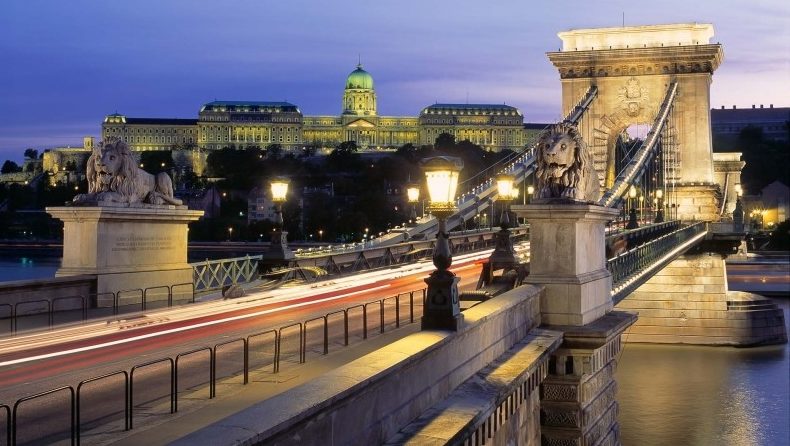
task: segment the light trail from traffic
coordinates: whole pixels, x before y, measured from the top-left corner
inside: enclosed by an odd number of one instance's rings
[[[259,329],[264,325],[274,326],[296,320],[305,320],[317,311],[328,312],[335,308],[381,297],[382,293],[393,295],[424,287],[421,283],[425,273],[434,269],[428,260],[414,264],[380,271],[368,272],[327,282],[255,293],[243,298],[224,301],[216,301],[185,307],[150,312],[142,316],[154,322],[140,327],[121,328],[123,321],[131,322],[135,318],[116,319],[66,327],[46,332],[32,333],[5,340],[0,350],[0,383],[7,385],[18,383],[46,382],[47,378],[69,371],[84,370],[96,365],[131,359],[144,353],[153,354],[191,342],[205,341],[231,333]],[[474,286],[479,269],[479,261],[487,257],[491,250],[456,256],[453,271],[464,277],[463,284],[467,288]]]

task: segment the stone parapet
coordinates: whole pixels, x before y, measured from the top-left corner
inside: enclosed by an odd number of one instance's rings
[[[446,399],[428,410],[388,441],[387,445],[461,444],[470,446],[482,444],[501,445],[540,445],[540,407],[537,389],[547,374],[550,353],[560,345],[562,338],[559,332],[534,328],[530,334],[489,365],[481,370],[460,386]]]
[[[12,281],[0,283],[0,307],[4,305],[16,306],[18,304],[28,302],[38,302],[38,306],[34,308],[24,308],[26,314],[47,312],[49,310],[44,301],[49,301],[51,306],[53,300],[60,300],[55,311],[81,309],[83,303],[78,297],[87,299],[96,293],[96,277],[92,275],[80,275],[78,276],[60,277],[44,279]],[[0,313],[7,317],[11,313],[0,308]],[[91,306],[92,302],[86,301],[84,305]]]
[[[540,322],[539,302],[542,289],[534,286],[523,286],[464,311],[464,325],[458,332],[438,331],[424,331],[406,337],[317,378],[308,383],[287,391],[176,441],[174,445],[211,444],[264,444],[268,445],[313,444],[381,444],[431,407],[446,399],[457,387],[498,358],[520,341]]]

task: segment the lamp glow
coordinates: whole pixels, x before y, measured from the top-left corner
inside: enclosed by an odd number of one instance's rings
[[[288,193],[289,179],[282,177],[279,177],[272,179],[270,184],[271,186],[272,201],[276,203],[282,203],[286,201],[287,191]]]
[[[460,158],[441,156],[424,160],[422,164],[422,168],[425,172],[428,191],[430,199],[430,211],[435,214],[444,210],[451,211],[455,208],[455,199],[460,171],[463,167],[463,162]]]
[[[635,186],[631,185],[630,189],[629,190],[629,198],[633,199],[636,198],[637,194],[637,191]]]
[[[411,184],[407,186],[407,195],[409,203],[415,203],[419,200],[420,190],[418,185],[414,184]]]
[[[513,185],[515,179],[513,175],[505,174],[499,174],[496,179],[498,195],[499,200],[509,200],[514,198],[515,196]]]

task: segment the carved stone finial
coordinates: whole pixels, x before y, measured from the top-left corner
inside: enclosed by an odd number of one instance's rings
[[[109,137],[94,147],[91,155],[88,160],[86,170],[89,192],[85,194],[79,194],[72,200],[75,205],[95,205],[101,203],[115,203],[126,204],[143,203],[157,205],[182,205],[181,200],[174,198],[172,182],[169,176],[163,172],[153,175],[139,168],[133,155],[125,142],[116,137]]]
[[[564,122],[552,126],[542,133],[537,144],[536,169],[537,188],[536,193],[536,202],[561,201],[590,202],[597,202],[600,196],[600,184],[592,162],[592,158],[576,126],[570,123]]]

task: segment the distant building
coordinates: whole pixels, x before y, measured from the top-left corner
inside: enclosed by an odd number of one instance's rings
[[[762,128],[764,138],[779,141],[788,141],[788,123],[790,123],[790,107],[775,107],[770,103],[768,107],[753,105],[749,108],[738,108],[734,106],[727,108],[723,106],[719,109],[711,109],[711,129],[714,139],[718,139],[723,144],[730,144],[734,143],[741,131],[748,126]]]
[[[83,147],[58,147],[45,150],[42,157],[42,165],[43,171],[53,174],[69,171],[77,171],[84,172],[86,162],[90,156],[95,142],[93,137],[83,137]]]
[[[215,101],[202,105],[197,119],[135,118],[116,113],[106,116],[102,125],[102,138],[118,136],[128,143],[133,150],[169,150],[177,148],[214,150],[226,147],[244,148],[256,146],[263,148],[270,144],[279,144],[289,151],[308,146],[323,148],[334,147],[345,141],[353,141],[362,149],[373,150],[398,147],[408,143],[417,145],[432,144],[440,133],[453,134],[457,141],[469,140],[491,151],[522,148],[529,134],[535,133],[534,129],[525,129],[522,114],[517,108],[503,104],[434,104],[423,109],[419,116],[379,116],[377,110],[377,99],[372,76],[359,65],[347,77],[342,99],[342,113],[338,116],[305,116],[296,105],[286,102],[238,101]],[[205,156],[192,162],[200,165],[205,162]]]
[[[779,181],[775,181],[760,191],[759,195],[744,197],[744,202],[746,210],[746,215],[761,222],[763,227],[768,228],[772,227],[790,218],[790,188],[786,185]]]
[[[247,216],[248,224],[258,221],[268,220],[269,221],[274,221],[276,217],[275,206],[270,197],[270,191],[268,187],[254,187],[249,193],[247,199],[248,209]]]

